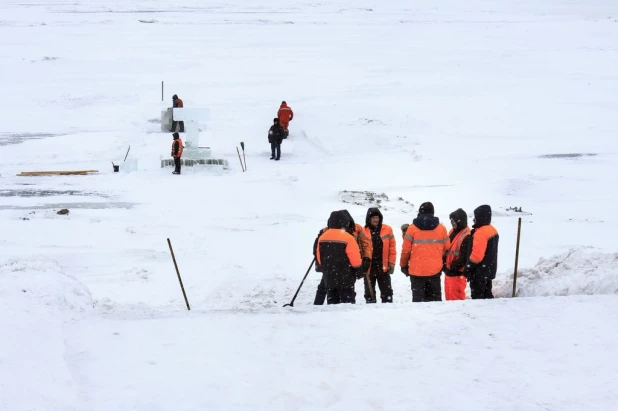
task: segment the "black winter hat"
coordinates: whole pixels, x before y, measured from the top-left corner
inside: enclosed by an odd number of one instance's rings
[[[377,216],[379,217],[379,221],[378,225],[379,227],[382,223],[383,219],[383,215],[382,214],[378,208],[373,207],[368,209],[365,222],[367,227],[371,226],[370,225],[370,221],[372,217]]]
[[[344,209],[339,211],[345,214],[349,221],[348,225],[347,230],[350,234],[353,234],[354,233],[356,224],[353,218],[347,209]]]
[[[492,212],[490,205],[482,205],[474,210],[475,221],[476,220],[474,227],[478,227],[487,225],[491,224]]]
[[[463,209],[459,208],[449,215],[449,218],[455,221],[457,225],[457,230],[460,230],[464,228],[468,225],[468,221],[466,212]]]
[[[175,132],[173,134],[173,138],[175,139],[179,138],[179,133]]]
[[[333,211],[330,216],[328,220],[328,228],[344,229],[348,229],[350,224],[349,219],[343,209],[338,211]]]
[[[419,208],[418,214],[429,214],[433,215],[434,213],[434,207],[432,203],[430,202],[425,202],[424,204],[423,202]]]
[[[178,99],[178,97],[175,93],[172,98],[174,100]]]

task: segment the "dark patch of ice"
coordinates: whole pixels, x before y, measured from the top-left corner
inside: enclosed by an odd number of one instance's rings
[[[12,206],[0,205],[0,210],[31,210],[54,209],[129,209],[133,207],[138,203],[122,202],[78,202],[76,203],[51,203],[42,205],[24,206]]]
[[[55,190],[33,189],[0,189],[0,197],[38,197],[61,196],[65,195],[72,196],[95,196],[104,198],[108,198],[108,196],[104,194],[95,192],[91,192],[75,190]]]
[[[4,146],[14,144],[19,144],[25,142],[23,141],[59,136],[65,135],[67,134],[45,133],[30,133],[26,132],[18,133],[14,133],[0,132],[0,146]]]
[[[589,157],[596,156],[599,154],[597,153],[568,153],[564,154],[552,154],[540,155],[539,158],[560,159],[566,158],[569,159],[574,158]]]

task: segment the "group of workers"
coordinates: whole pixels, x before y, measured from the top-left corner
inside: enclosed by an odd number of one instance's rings
[[[468,228],[467,214],[460,208],[449,215],[452,228],[449,232],[434,214],[434,206],[430,201],[419,206],[418,215],[411,224],[401,225],[403,243],[399,263],[401,272],[410,279],[413,302],[442,301],[441,274],[445,273],[445,296],[447,300],[464,300],[466,296],[466,285],[469,281],[472,299],[492,299],[492,280],[496,278],[499,234],[491,224],[492,211],[490,205],[482,205],[475,209],[472,229]],[[394,273],[396,262],[396,240],[391,227],[383,222],[383,216],[378,208],[368,208],[364,227],[355,223],[347,209],[331,212],[326,228],[320,231],[314,243],[313,251],[316,259],[316,271],[322,272],[322,279],[317,289],[314,304],[322,305],[326,299],[328,304],[355,303],[355,280],[364,278],[365,291],[364,295],[366,303],[377,303],[375,288],[377,282],[382,303],[392,303],[393,293],[390,275]]]

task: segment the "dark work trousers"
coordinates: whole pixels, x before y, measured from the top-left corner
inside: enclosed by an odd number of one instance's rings
[[[180,128],[179,132],[184,132],[184,121],[172,121],[171,133],[176,131],[177,124],[180,123]]]
[[[356,295],[354,287],[356,278],[354,274],[350,271],[345,272],[331,273],[325,273],[324,278],[327,291],[327,304],[351,303],[354,304]]]
[[[279,142],[275,142],[271,143],[271,157],[276,159],[280,159],[281,153],[281,143]]]
[[[367,276],[364,277],[364,281],[365,291],[364,296],[367,303],[376,303],[377,298],[376,281],[380,291],[380,295],[382,303],[392,303],[392,299],[393,293],[390,274],[382,272],[380,264],[372,264],[369,277],[374,291],[374,297],[372,300],[367,281]]]
[[[181,170],[181,159],[178,157],[174,157],[175,172],[179,174],[180,174]]]
[[[314,301],[314,305],[323,305],[326,299],[327,294],[327,290],[324,279],[324,274],[317,288],[315,297]]]
[[[493,299],[494,297],[492,293],[492,279],[482,276],[474,276],[470,279],[471,299]]]
[[[441,277],[439,273],[438,275],[424,277],[418,276],[410,276],[412,295],[412,302],[417,302],[442,301],[441,290]]]

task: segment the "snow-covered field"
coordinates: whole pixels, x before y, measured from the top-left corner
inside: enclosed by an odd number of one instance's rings
[[[3,96],[0,148],[0,410],[366,410],[614,410],[618,407],[617,370],[618,255],[613,234],[618,231],[618,195],[613,188],[618,170],[618,7],[613,0],[588,2],[565,0],[380,1],[338,0],[325,4],[302,1],[53,1],[30,2],[3,0],[0,5],[0,84]],[[460,206],[470,213],[480,204],[491,204],[501,239],[496,295],[511,296],[518,216],[523,218],[518,295],[523,298],[412,305],[409,283],[398,271],[393,275],[394,305],[365,306],[359,281],[356,306],[311,306],[319,275],[311,272],[292,309],[280,307],[290,300],[311,261],[312,242],[332,210],[348,208],[360,224],[370,203],[351,191],[368,191],[389,197],[380,203],[387,223],[395,229],[414,218],[419,204],[432,200],[443,223]],[[169,154],[171,135],[160,132],[159,113],[171,104],[171,94],[178,94],[188,107],[209,107],[212,119],[202,125],[201,144],[229,162],[230,170],[184,169],[180,177],[158,165]],[[282,99],[296,111],[280,162],[270,162],[266,133]],[[93,176],[17,177],[19,171],[97,169]],[[192,310],[186,313],[166,239],[171,238]],[[111,162],[121,162],[130,144],[129,158],[139,161],[136,173],[113,173]],[[248,171],[243,174],[235,150],[245,142]],[[161,81],[165,81],[165,101],[161,101]],[[70,215],[55,214],[66,207]]]

